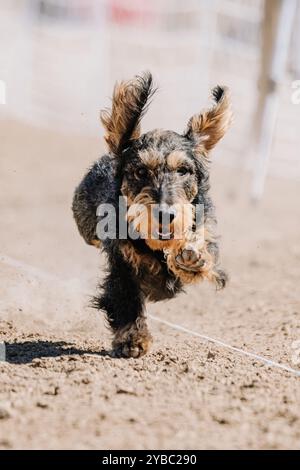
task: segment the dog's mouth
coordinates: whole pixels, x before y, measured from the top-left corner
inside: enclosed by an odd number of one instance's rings
[[[174,235],[174,232],[170,225],[164,226],[160,224],[159,225],[154,231],[155,238],[157,238],[160,240],[168,240],[173,239]]]

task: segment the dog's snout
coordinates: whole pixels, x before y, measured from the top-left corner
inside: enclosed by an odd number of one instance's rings
[[[159,206],[154,208],[154,214],[155,218],[159,221],[159,223],[163,225],[172,223],[174,219],[176,216],[176,209],[173,207],[165,205],[161,206]]]
[[[176,215],[176,211],[171,209],[172,210],[164,211],[163,210],[162,214],[163,219],[169,220],[171,224],[174,219]]]

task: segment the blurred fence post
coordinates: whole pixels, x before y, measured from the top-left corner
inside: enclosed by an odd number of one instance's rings
[[[278,107],[278,86],[283,77],[286,67],[294,17],[297,5],[297,0],[265,0],[265,6],[262,36],[261,71],[260,80],[260,87],[255,119],[255,144],[257,151],[251,194],[253,200],[260,200],[263,194],[268,165],[270,157]]]
[[[292,44],[290,60],[289,67],[295,77],[299,79],[300,73],[300,51],[299,53],[300,47],[300,3],[298,0],[297,5],[297,10],[295,16],[295,22],[293,30],[292,39]]]

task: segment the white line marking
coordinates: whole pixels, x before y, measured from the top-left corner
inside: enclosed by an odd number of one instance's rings
[[[48,280],[53,281],[64,282],[62,279],[57,276],[40,269],[40,268],[32,266],[19,260],[17,260],[9,256],[2,254],[0,254],[0,261],[8,266],[16,268],[20,271],[20,269],[43,280]]]
[[[199,338],[205,341],[212,343],[239,354],[256,360],[272,367],[286,371],[300,377],[300,371],[292,368],[286,365],[266,358],[257,354],[233,346],[225,342],[191,330],[181,325],[176,324],[160,318],[149,313],[148,317],[157,322],[165,325],[174,329],[191,335]],[[66,283],[70,281],[64,280],[43,270],[8,256],[1,254],[0,257],[0,262],[16,268],[21,269],[29,273],[29,274],[37,276],[45,280],[49,280],[49,279],[57,281],[61,283]],[[82,291],[85,296],[86,292]]]
[[[197,337],[208,342],[210,342],[237,353],[246,356],[250,357],[266,364],[272,367],[278,368],[294,374],[300,378],[300,371],[299,371],[288,366],[274,361],[254,353],[232,346],[229,344],[217,339],[199,333],[191,330],[185,327],[159,318],[151,314],[147,316],[155,321],[170,327],[174,329]]]

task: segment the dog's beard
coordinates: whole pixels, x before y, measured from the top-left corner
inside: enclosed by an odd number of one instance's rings
[[[171,222],[167,220],[157,220],[154,213],[158,206],[152,203],[143,204],[139,202],[130,205],[127,212],[127,216],[130,232],[135,234],[133,238],[142,238],[149,247],[154,250],[160,250],[181,245],[187,236],[188,232],[192,230],[194,219],[194,208],[192,204],[188,203],[178,203],[171,205],[177,214]]]

